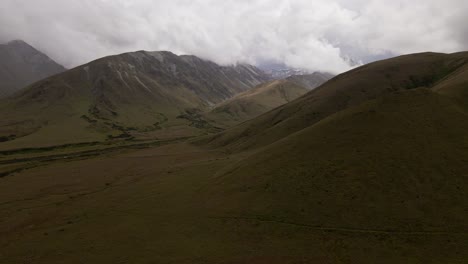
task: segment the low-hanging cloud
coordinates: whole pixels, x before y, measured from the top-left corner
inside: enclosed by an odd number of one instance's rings
[[[243,62],[256,64],[263,61],[282,62],[292,67],[335,72],[341,72],[350,69],[349,57],[365,62],[381,55],[410,53],[424,51],[451,52],[468,49],[468,24],[464,23],[468,4],[465,0],[414,0],[410,1],[356,0],[162,0],[0,0],[0,43],[15,39],[23,39],[69,68],[103,56],[135,50],[169,50],[179,54],[192,54],[223,64]]]

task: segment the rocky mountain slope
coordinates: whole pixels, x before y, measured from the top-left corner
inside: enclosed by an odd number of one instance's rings
[[[188,126],[196,129],[208,126],[197,118],[199,112],[268,80],[268,76],[258,69],[249,65],[222,66],[193,56],[178,56],[169,52],[152,52],[140,51],[102,58],[38,82],[7,100],[0,102],[1,117],[0,126],[0,135],[9,139],[18,139],[8,144],[20,143],[26,145],[30,143],[56,144],[70,142],[101,140],[116,137],[130,137],[129,133],[140,133],[161,130],[179,125]]]

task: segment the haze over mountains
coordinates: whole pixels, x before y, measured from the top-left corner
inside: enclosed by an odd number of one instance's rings
[[[289,81],[295,83],[304,87],[310,90],[312,90],[318,87],[326,82],[335,76],[335,75],[329,73],[315,72],[310,74],[295,75],[291,75],[285,79]]]
[[[16,91],[34,82],[64,71],[66,70],[65,68],[54,61],[44,54],[23,41],[19,40],[15,40],[4,44],[0,44],[0,97],[5,97],[12,94]]]

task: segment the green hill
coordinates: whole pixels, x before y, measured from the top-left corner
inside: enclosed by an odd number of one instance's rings
[[[286,105],[218,135],[211,143],[224,145],[231,150],[250,150],[249,155],[221,172],[205,190],[208,210],[234,218],[306,226],[319,229],[352,232],[386,232],[390,234],[422,234],[426,236],[426,244],[441,243],[436,236],[441,234],[452,235],[468,234],[468,225],[465,220],[468,216],[468,202],[465,191],[468,187],[468,114],[466,106],[468,87],[468,53],[446,54],[425,53],[405,56],[368,65],[338,76],[323,86]]]
[[[228,215],[254,216],[263,219],[290,222],[320,227],[334,227],[354,229],[385,230],[403,232],[467,232],[467,203],[465,191],[468,187],[468,115],[449,99],[424,88],[393,93],[334,114],[296,133],[290,135],[262,149],[234,165],[213,183],[209,200],[223,202],[213,206]]]

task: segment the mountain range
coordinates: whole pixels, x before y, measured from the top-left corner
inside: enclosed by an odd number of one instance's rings
[[[293,75],[284,80],[269,81],[274,78],[256,67],[245,64],[222,66],[195,56],[185,55],[179,56],[167,51],[152,52],[138,51],[102,58],[24,87],[0,102],[0,138],[8,143],[2,143],[2,148],[12,148],[100,141],[119,139],[166,137],[170,135],[188,136],[220,130],[248,120],[293,100],[324,83],[334,76],[330,74],[317,72],[306,75]],[[29,49],[16,49],[17,53],[31,61],[36,59],[27,57],[37,55],[29,53],[33,48],[20,40],[10,44]]]
[[[140,51],[102,58],[97,60],[35,83],[27,88],[0,102],[1,115],[0,132],[3,136],[13,139],[20,138],[17,142],[24,145],[42,142],[46,144],[101,140],[118,136],[129,137],[128,132],[133,131],[134,133],[159,131],[163,128],[184,127],[190,126],[195,129],[206,124],[197,120],[198,113],[268,80],[269,76],[253,66],[241,64],[230,66],[223,66],[192,56],[178,56],[170,52],[152,52]]]
[[[152,52],[138,51],[103,58],[36,82],[0,101],[0,150],[0,256],[6,263],[83,263],[369,263],[463,263],[468,257],[468,201],[466,193],[468,186],[468,52],[410,54],[367,64],[336,76],[318,73],[276,80],[256,67],[243,64],[223,66],[192,56],[179,56],[167,51]]]

